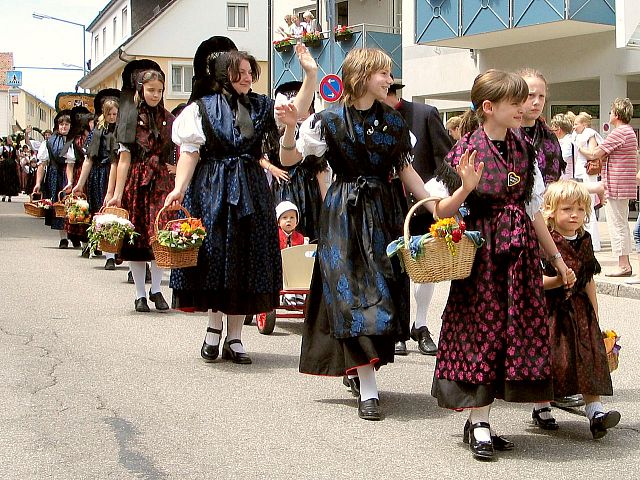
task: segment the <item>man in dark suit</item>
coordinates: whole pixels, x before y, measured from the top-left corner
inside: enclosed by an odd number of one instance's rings
[[[403,117],[415,139],[413,167],[425,182],[432,178],[453,145],[452,141],[443,124],[438,111],[435,107],[426,104],[405,101],[398,96],[398,91],[405,86],[395,82],[389,88],[386,103],[397,110]],[[437,354],[437,348],[426,325],[427,310],[432,297],[434,288],[434,284],[414,284],[414,297],[417,307],[415,324],[411,326],[410,337],[418,342],[418,348],[421,353],[427,355],[433,355]],[[412,218],[410,224],[411,231],[417,233],[426,233],[433,222],[433,216],[425,209],[420,209]],[[396,345],[396,355],[408,355],[405,341],[398,341]],[[416,201],[410,193],[407,199],[411,206]]]

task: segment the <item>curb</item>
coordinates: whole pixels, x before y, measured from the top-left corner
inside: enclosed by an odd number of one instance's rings
[[[634,299],[640,299],[640,288],[628,285],[596,280],[596,290],[598,294],[603,294],[612,296],[617,297],[629,298]]]

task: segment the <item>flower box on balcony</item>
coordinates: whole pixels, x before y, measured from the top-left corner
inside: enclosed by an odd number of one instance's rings
[[[350,41],[353,37],[353,31],[347,26],[343,26],[339,25],[334,29],[335,37],[336,41],[343,42]]]
[[[291,51],[296,44],[297,43],[296,39],[290,37],[284,39],[273,41],[273,45],[276,51],[281,52],[286,52]]]
[[[323,37],[320,33],[314,32],[310,32],[302,36],[302,42],[309,48],[317,48],[321,46]]]

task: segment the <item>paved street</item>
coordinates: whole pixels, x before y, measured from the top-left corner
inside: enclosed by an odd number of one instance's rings
[[[206,326],[204,317],[173,312],[138,314],[133,310],[134,288],[126,283],[126,267],[113,272],[103,271],[104,258],[80,259],[78,250],[58,250],[58,234],[43,226],[42,220],[25,216],[21,202],[0,204],[0,379],[0,479],[96,479],[305,478],[322,479],[349,478],[452,478],[567,479],[640,476],[640,396],[638,385],[640,299],[623,296],[599,295],[601,327],[615,329],[621,336],[620,368],[612,374],[615,393],[604,405],[622,412],[621,424],[600,441],[592,441],[586,419],[572,412],[554,411],[561,429],[547,434],[530,424],[531,406],[497,402],[492,414],[492,426],[516,443],[515,451],[499,453],[497,461],[486,463],[473,460],[461,437],[466,414],[440,409],[430,394],[435,359],[418,354],[415,342],[408,342],[412,353],[380,371],[378,381],[385,420],[369,423],[357,418],[356,401],[338,379],[312,377],[297,373],[301,328],[300,320],[280,321],[271,336],[261,336],[254,326],[245,327],[244,343],[254,362],[247,367],[223,361],[205,365],[198,354]],[[436,291],[428,324],[436,334],[449,285],[439,284]],[[162,291],[168,300],[171,294],[165,279]]]

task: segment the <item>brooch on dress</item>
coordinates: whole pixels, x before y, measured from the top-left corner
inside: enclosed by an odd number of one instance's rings
[[[508,186],[508,187],[512,187],[516,185],[521,182],[521,177],[516,174],[515,172],[511,171],[508,174],[507,182]]]

